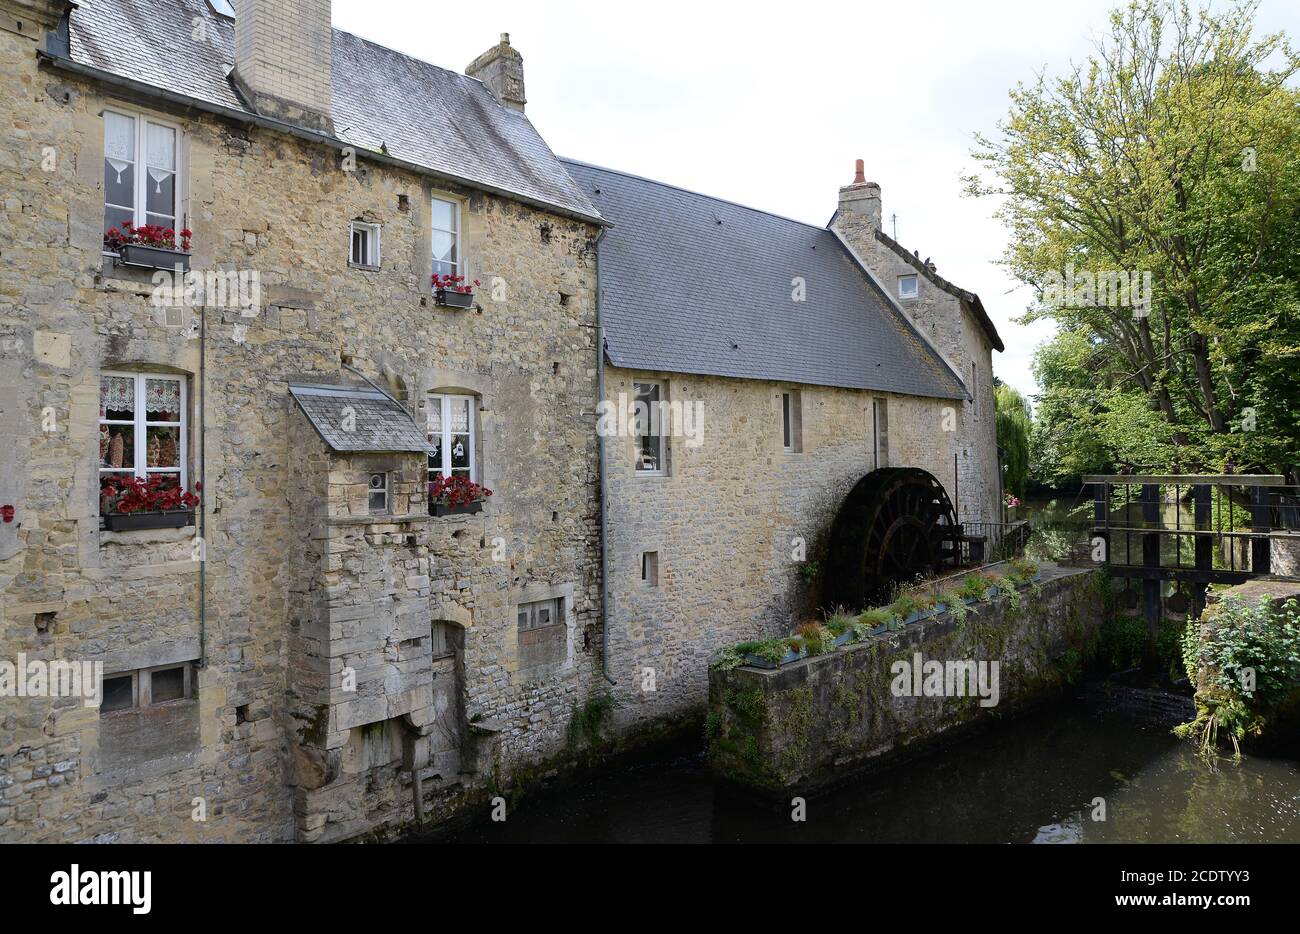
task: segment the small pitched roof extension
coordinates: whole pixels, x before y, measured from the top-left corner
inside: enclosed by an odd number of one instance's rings
[[[897,311],[832,231],[654,181],[568,159],[560,160],[611,224],[599,244],[600,305],[609,358],[614,365],[640,369],[864,389],[947,399],[965,398],[965,386],[905,317]],[[806,283],[806,300],[791,300],[796,276]]]
[[[501,104],[479,80],[421,61],[339,30],[333,30],[332,116],[336,137],[359,151],[379,152],[432,173],[582,219],[600,221],[598,213],[578,189],[524,114]],[[220,109],[254,116],[228,78],[234,62],[234,22],[213,12],[205,0],[94,0],[82,3],[71,13],[68,54],[74,63]],[[203,19],[208,41],[193,41],[194,19]]]
[[[336,452],[390,453],[395,452],[430,452],[432,448],[410,414],[401,405],[373,388],[327,384],[292,383],[288,387],[291,394],[328,446]]]
[[[975,317],[988,338],[992,347],[1000,352],[1005,351],[1005,347],[992,321],[977,294],[961,288],[940,276],[914,252],[910,253],[894,239],[880,230],[876,230],[875,235],[879,241],[911,265],[932,284],[959,299],[966,310]]]

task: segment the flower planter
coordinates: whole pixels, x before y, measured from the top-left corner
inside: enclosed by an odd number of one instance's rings
[[[120,514],[107,514],[102,517],[104,529],[113,532],[150,529],[180,528],[193,524],[194,512],[187,510],[160,512],[144,512]]]
[[[439,516],[470,514],[480,513],[483,508],[483,502],[480,500],[469,504],[453,506],[434,503],[432,515]]]
[[[888,631],[889,627],[885,624],[883,624],[873,628],[869,633],[870,636],[877,636],[883,634]]]
[[[836,636],[834,642],[837,647],[847,644],[854,640],[854,632],[852,628],[850,628],[838,636]]]
[[[452,308],[467,309],[473,306],[474,298],[473,293],[464,293],[449,289],[437,289],[435,293],[435,303],[440,306]]]
[[[190,269],[190,253],[171,249],[140,244],[123,244],[119,249],[119,264],[147,268],[172,270],[179,265],[185,272]]]

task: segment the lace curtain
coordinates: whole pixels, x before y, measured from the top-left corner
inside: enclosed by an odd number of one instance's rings
[[[146,379],[146,409],[152,421],[179,421],[181,409],[181,383],[176,379]],[[131,377],[108,376],[101,378],[100,403],[100,418],[106,417],[109,410],[135,413],[135,379]]]
[[[130,377],[109,376],[101,378],[100,405],[100,417],[104,418],[109,410],[123,411],[135,413],[135,380]]]
[[[181,407],[181,389],[179,381],[173,380],[149,379],[146,382],[146,410],[150,415],[152,420],[178,420]]]

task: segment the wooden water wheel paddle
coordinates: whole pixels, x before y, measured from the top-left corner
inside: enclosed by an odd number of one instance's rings
[[[881,468],[863,477],[848,494],[832,526],[829,542],[824,592],[828,605],[860,610],[886,598],[897,584],[934,572],[954,557],[959,533],[954,511],[943,487],[935,477],[920,468]]]

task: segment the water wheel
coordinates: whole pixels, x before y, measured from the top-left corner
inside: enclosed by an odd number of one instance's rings
[[[881,468],[863,477],[848,494],[833,524],[829,540],[824,593],[828,606],[843,606],[850,609],[865,608],[888,597],[897,584],[937,571],[955,557],[959,530],[951,504],[941,483],[929,473],[917,468]]]

